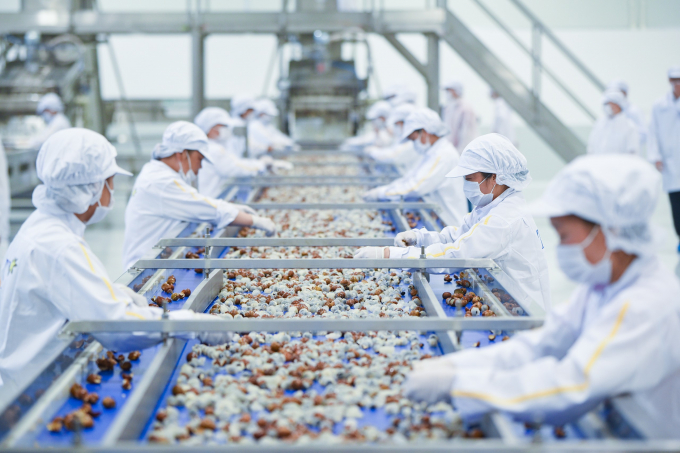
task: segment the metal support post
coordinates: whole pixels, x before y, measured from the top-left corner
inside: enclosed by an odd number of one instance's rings
[[[541,62],[542,28],[540,24],[534,23],[532,27],[532,57],[533,61],[532,74],[532,93],[534,97],[533,101],[534,105],[534,113],[536,117],[535,121],[540,121],[539,114],[538,115],[541,92],[542,64]]]
[[[103,115],[103,109],[100,86],[97,47],[97,42],[93,41],[85,45],[85,63],[88,80],[89,89],[88,116],[89,128],[101,134],[104,134]]]
[[[191,34],[192,40],[192,118],[196,115],[203,109],[205,96],[204,89],[204,77],[205,73],[204,60],[204,41],[205,35],[203,31],[203,26],[200,21],[200,11],[195,11],[194,20]]]
[[[428,88],[427,95],[427,103],[428,107],[437,112],[439,111],[439,58],[439,37],[433,33],[426,34],[427,44],[427,52],[428,56],[427,65],[427,75],[426,80]]]

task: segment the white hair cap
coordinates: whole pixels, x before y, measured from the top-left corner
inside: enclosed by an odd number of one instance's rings
[[[217,107],[206,107],[194,118],[194,122],[206,135],[214,127],[218,125],[231,126],[233,125],[233,120],[229,114],[225,109]]]
[[[629,87],[627,83],[622,79],[618,78],[613,80],[607,85],[606,90],[618,90],[622,92],[628,93],[629,89]]]
[[[405,103],[396,107],[391,111],[389,119],[392,124],[401,121],[405,121],[408,116],[418,108],[413,105],[409,103]]]
[[[93,131],[80,128],[70,128],[58,132],[49,137],[40,148],[36,163],[37,176],[45,184],[38,187],[34,194],[50,199],[67,212],[81,214],[99,199],[106,179],[116,174],[132,176],[132,174],[118,166],[115,159],[117,152],[104,136]]]
[[[458,95],[462,97],[463,91],[463,83],[456,79],[450,79],[441,87],[444,89],[451,89],[455,90]]]
[[[236,95],[231,100],[231,113],[235,116],[239,116],[246,112],[247,110],[255,108],[255,100],[252,96],[248,95]]]
[[[185,121],[178,121],[169,125],[164,132],[161,143],[156,144],[153,150],[152,155],[153,159],[161,159],[186,150],[196,150],[209,160],[211,160],[207,154],[208,148],[208,140],[206,135],[199,127],[192,123]]]
[[[388,118],[392,108],[389,102],[385,101],[377,101],[369,108],[366,115],[366,119],[371,120],[376,119],[382,117]]]
[[[48,109],[57,112],[64,112],[64,107],[63,103],[61,99],[57,94],[53,93],[47,93],[41,97],[39,101],[35,112],[39,115],[44,111]]]
[[[507,137],[496,133],[482,135],[469,143],[462,153],[457,167],[447,174],[446,177],[460,177],[479,172],[496,174],[498,184],[506,185],[518,191],[522,190],[528,186],[532,179],[527,166],[527,161],[525,157],[512,143]]]
[[[669,67],[668,74],[668,78],[671,79],[680,79],[680,65],[678,65],[670,68]]]
[[[274,117],[279,116],[279,111],[273,101],[267,98],[263,98],[256,101],[254,107],[255,112],[257,116],[264,114]]]
[[[422,108],[416,108],[411,114],[406,117],[401,140],[403,142],[407,140],[409,135],[418,130],[424,129],[425,131],[438,137],[442,137],[450,132],[449,130],[436,112],[428,108],[420,107]]]
[[[602,104],[611,103],[617,104],[621,109],[625,109],[628,104],[626,98],[620,90],[616,89],[610,89],[604,92],[601,100]]]
[[[600,225],[606,238],[609,251],[622,250],[628,253],[640,255],[652,253],[654,240],[649,220],[653,213],[660,193],[661,177],[658,171],[644,159],[634,155],[611,154],[607,155],[589,155],[578,157],[555,176],[546,189],[541,199],[527,207],[531,213],[538,216],[555,217],[574,215]]]

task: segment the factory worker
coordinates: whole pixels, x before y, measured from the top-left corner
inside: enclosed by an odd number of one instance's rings
[[[0,137],[0,261],[3,258],[9,244],[10,230],[11,193],[9,184],[8,169],[5,151],[2,141],[2,137]]]
[[[415,92],[405,84],[397,84],[389,87],[383,94],[383,99],[388,102],[389,102],[392,107],[395,108],[404,104],[415,104],[417,96]]]
[[[201,168],[198,173],[198,189],[200,193],[209,197],[219,197],[225,189],[226,179],[240,177],[252,177],[263,173],[273,166],[279,167],[278,162],[268,156],[256,159],[241,158],[235,148],[239,145],[234,143],[232,133],[232,127],[234,120],[224,109],[217,107],[206,107],[195,117],[194,122],[206,135],[208,139],[208,153],[210,158],[203,161]]]
[[[270,219],[255,215],[252,209],[201,195],[192,185],[196,178],[204,158],[210,159],[208,139],[199,127],[189,122],[179,121],[168,126],[163,135],[162,141],[154,148],[151,161],[144,165],[135,183],[125,213],[125,236],[123,248],[123,260],[125,268],[129,268],[158,242],[185,222],[210,222],[219,229],[228,225],[247,226],[263,230],[269,235],[275,234],[275,225]]]
[[[388,164],[394,164],[400,167],[405,168],[419,160],[419,156],[414,147],[414,142],[410,140],[402,141],[402,137],[405,119],[417,108],[411,103],[404,103],[394,108],[391,113],[388,121],[391,125],[393,138],[393,142],[388,146],[381,147],[375,146],[369,146],[365,148],[365,153],[378,162]]]
[[[260,99],[255,102],[254,114],[256,120],[251,123],[251,127],[248,134],[252,134],[253,138],[252,142],[256,142],[265,144],[268,150],[270,148],[274,151],[299,150],[291,138],[276,128],[274,121],[279,114],[279,110],[275,106],[274,102],[269,99]]]
[[[516,139],[514,126],[512,116],[512,110],[504,99],[502,99],[496,91],[492,89],[490,93],[494,106],[494,117],[491,132],[505,136],[514,144],[516,144]]]
[[[397,201],[403,199],[418,199],[424,196],[441,207],[441,218],[448,225],[459,225],[467,212],[467,203],[463,191],[462,179],[451,179],[444,176],[458,164],[459,155],[451,143],[443,137],[449,132],[437,113],[427,108],[418,108],[406,118],[402,134],[402,140],[411,140],[420,158],[412,162],[412,168],[400,178],[386,185],[369,190],[364,195],[365,201]]]
[[[237,95],[232,98],[230,102],[231,109],[231,113],[234,117],[238,117],[247,122],[254,118],[253,114],[255,105],[255,100],[252,96],[248,95]]]
[[[474,207],[473,211],[466,216],[459,227],[451,226],[444,228],[440,233],[423,229],[412,230],[400,233],[395,238],[395,247],[383,248],[375,247],[366,253],[392,258],[418,258],[421,253],[420,246],[425,246],[427,258],[492,258],[514,280],[519,283],[529,297],[543,307],[548,308],[550,299],[548,269],[538,229],[532,217],[525,211],[526,203],[522,192],[531,181],[525,158],[506,137],[496,134],[487,134],[472,141],[461,155],[457,166],[446,177],[462,183],[465,194]]]
[[[129,288],[111,282],[103,265],[90,249],[83,237],[86,226],[101,221],[111,209],[114,201],[114,175],[132,175],[116,165],[116,149],[101,135],[85,129],[74,128],[54,133],[40,149],[36,164],[37,176],[43,183],[34,190],[32,202],[37,209],[26,220],[10,245],[0,270],[0,411],[25,384],[31,382],[40,371],[51,362],[68,342],[57,339],[57,334],[67,321],[160,319],[162,309],[149,307],[148,301]],[[95,337],[114,350],[137,349],[160,342],[160,336],[118,334]],[[171,315],[172,319],[213,318],[184,311]]]
[[[659,195],[659,176],[652,166],[633,155],[590,155],[577,158],[553,179],[540,201],[530,207],[531,212],[549,217],[560,238],[557,254],[560,269],[579,284],[569,301],[549,312],[543,327],[517,334],[509,340],[481,349],[469,349],[419,363],[406,380],[405,394],[413,400],[449,400],[464,417],[495,410],[510,413],[523,420],[562,424],[574,420],[607,398],[614,398],[627,415],[647,421],[653,439],[680,438],[680,400],[675,396],[680,394],[680,351],[674,346],[680,342],[680,285],[673,273],[664,267],[653,251],[650,221]]]
[[[608,84],[607,91],[612,90],[610,89],[618,90],[623,94],[626,99],[626,106],[624,109],[624,114],[635,124],[638,131],[639,142],[641,151],[646,142],[647,134],[647,127],[643,112],[638,107],[631,103],[629,97],[628,99],[629,88],[628,84],[622,79],[615,79]]]
[[[663,173],[663,188],[669,195],[676,233],[680,237],[680,66],[675,66],[668,70],[668,76],[671,87],[670,92],[660,99],[656,101],[652,108],[647,145],[647,158],[656,165],[657,169]],[[677,251],[680,252],[680,244]]]
[[[70,121],[64,114],[64,106],[60,97],[54,93],[48,93],[40,98],[36,111],[37,115],[41,116],[47,127],[36,136],[31,138],[29,145],[29,149],[38,149],[50,136],[59,131],[71,127]]]
[[[591,154],[639,154],[639,139],[638,130],[635,124],[623,113],[626,107],[626,97],[618,90],[610,90],[605,92],[602,98],[602,104],[605,115],[597,120],[592,130],[588,141],[587,152]]]
[[[442,87],[445,89],[448,101],[443,111],[443,119],[450,132],[447,137],[457,150],[464,150],[467,145],[478,135],[477,128],[477,116],[472,106],[463,97],[463,86],[461,82],[457,80],[451,80]]]
[[[366,119],[371,122],[368,130],[364,134],[347,139],[340,145],[340,150],[347,151],[361,151],[366,147],[371,145],[380,147],[389,145],[392,141],[392,135],[387,127],[387,123],[392,107],[387,101],[378,101],[369,108],[366,114]]]

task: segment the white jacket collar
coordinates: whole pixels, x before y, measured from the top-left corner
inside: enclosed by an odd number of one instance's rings
[[[86,225],[72,213],[66,211],[57,205],[55,201],[46,196],[46,186],[40,184],[34,191],[32,197],[32,202],[37,209],[41,212],[59,219],[75,234],[80,237],[84,236]]]

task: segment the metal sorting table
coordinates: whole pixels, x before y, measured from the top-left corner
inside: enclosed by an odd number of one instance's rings
[[[0,424],[7,434],[0,445],[3,451],[24,451],[38,446],[71,452],[75,443],[84,451],[154,451],[158,449],[144,441],[151,420],[165,399],[185,358],[184,352],[196,341],[173,336],[178,333],[216,331],[242,332],[415,330],[438,333],[439,345],[431,351],[447,353],[479,343],[481,348],[490,343],[489,331],[498,332],[496,343],[505,334],[542,325],[543,311],[491,260],[423,260],[275,259],[223,259],[230,247],[363,246],[386,246],[392,244],[392,238],[235,238],[237,227],[206,233],[207,225],[190,224],[158,244],[116,282],[133,287],[147,297],[161,295],[160,285],[170,273],[176,276],[178,289],[187,288],[193,291],[187,301],[169,303],[168,310],[184,307],[199,312],[208,311],[223,286],[223,269],[241,269],[406,268],[414,270],[412,279],[427,316],[390,319],[380,318],[353,320],[316,318],[306,319],[250,319],[210,321],[91,321],[69,322],[60,336],[75,340],[63,350],[74,357],[47,387],[12,420],[5,411]],[[630,440],[643,438],[630,422],[610,409],[593,411],[565,426],[566,440],[555,440],[550,427],[538,425],[527,427],[501,414],[491,414],[478,421],[488,439],[479,440],[459,439],[400,445],[363,444],[274,446],[259,444],[248,446],[239,445],[201,446],[201,450],[266,451],[345,451],[349,448],[359,451],[449,451],[453,449],[476,451],[561,451],[674,451],[680,449],[679,443]],[[143,351],[140,361],[133,365],[134,383],[131,390],[121,391],[119,371],[104,377],[102,385],[96,388],[101,397],[112,395],[118,404],[115,410],[105,411],[91,430],[54,434],[46,431],[45,426],[55,415],[65,413],[74,408],[74,399],[69,397],[69,388],[75,382],[84,382],[84,377],[94,370],[92,361],[103,349],[96,341],[73,347],[84,335],[105,332],[142,332],[170,335],[162,343]],[[236,186],[225,191],[224,197],[267,209],[379,209],[392,219],[398,231],[409,229],[401,210],[408,209],[423,213],[437,208],[427,202],[371,203],[255,203],[260,191]],[[456,286],[445,282],[441,274],[429,274],[423,271],[432,266],[469,271],[473,291],[487,299],[498,316],[494,318],[462,318],[456,309],[444,304],[439,294]],[[523,316],[511,316],[493,290],[505,290],[524,310]],[[206,247],[199,259],[183,259],[184,253]],[[420,215],[419,226],[439,228],[428,216]],[[191,446],[162,446],[163,451],[187,450]],[[209,272],[196,273],[197,268]]]

